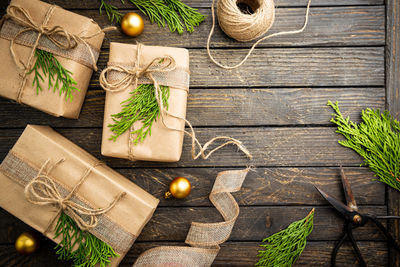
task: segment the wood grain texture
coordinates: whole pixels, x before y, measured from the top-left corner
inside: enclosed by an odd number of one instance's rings
[[[307,46],[340,46],[385,45],[385,8],[382,6],[352,6],[350,7],[334,7],[312,8],[309,23],[307,27],[303,33],[276,37],[262,43],[257,47],[284,47]],[[209,17],[192,33],[183,33],[182,35],[170,34],[167,29],[160,28],[155,24],[151,24],[148,18],[144,16],[145,24],[145,30],[143,34],[138,37],[133,39],[121,33],[120,30],[107,33],[106,38],[115,42],[122,42],[133,43],[137,41],[150,45],[155,44],[161,44],[164,46],[171,46],[191,48],[205,48],[209,31],[211,27],[211,9],[201,9],[198,10]],[[305,8],[278,8],[276,11],[276,19],[269,33],[291,30],[302,27],[304,20]],[[217,26],[213,36],[211,46],[220,48],[235,47],[250,47],[254,42],[238,42],[230,38]],[[99,15],[98,10],[76,10],[77,13],[92,18],[103,27],[107,27],[110,23],[106,15]],[[103,48],[109,48],[108,42],[104,42]]]
[[[187,112],[187,119],[195,126],[258,126],[281,125],[330,125],[332,110],[326,104],[327,100],[339,101],[342,113],[346,116],[350,116],[353,121],[360,121],[361,110],[368,108],[378,108],[383,109],[385,105],[385,91],[383,87],[371,88],[278,88],[242,89],[238,88],[230,89],[192,89],[189,94]],[[97,89],[88,91],[79,120],[74,120],[62,118],[56,118],[27,106],[19,105],[9,100],[0,99],[0,128],[23,127],[27,124],[40,124],[44,122],[54,127],[102,127],[104,107],[104,90]],[[17,109],[19,116],[14,116]]]
[[[335,128],[322,127],[304,128],[300,127],[290,128],[283,127],[271,128],[258,127],[256,128],[196,128],[196,135],[200,142],[204,143],[213,137],[226,135],[241,140],[254,157],[253,160],[249,160],[232,145],[224,148],[207,160],[199,159],[195,161],[191,159],[191,144],[189,138],[185,138],[182,157],[180,161],[176,163],[143,162],[139,161],[135,162],[119,159],[100,156],[101,134],[101,129],[93,128],[83,128],[78,130],[71,128],[58,129],[58,132],[90,153],[114,167],[191,167],[206,166],[210,167],[225,166],[247,166],[251,164],[258,166],[337,166],[341,164],[345,166],[359,166],[362,162],[360,157],[353,151],[338,144],[337,141],[343,137],[335,133]],[[5,129],[0,132],[0,158],[3,159],[23,131],[22,129]]]
[[[274,48],[256,49],[252,55],[242,68],[230,70],[221,69],[209,60],[207,53],[202,49],[190,49],[190,64],[191,74],[190,88],[219,87],[267,87],[309,86],[318,87],[331,86],[335,87],[348,86],[384,86],[384,48],[378,47],[348,48]],[[225,64],[232,65],[247,53],[247,49],[218,49],[217,59]],[[109,52],[102,50],[97,66],[102,69],[106,66]],[[98,87],[98,72],[91,79],[90,87]]]
[[[312,0],[312,6],[329,6],[364,5],[382,5],[384,2],[384,0]],[[63,0],[46,0],[47,2],[56,4],[64,7],[70,9],[96,9],[100,6],[98,1]],[[276,6],[280,7],[307,6],[307,0],[276,0],[275,2]],[[184,3],[193,7],[211,7],[212,0],[185,0]],[[127,4],[123,4],[118,0],[110,0],[109,2],[115,6],[122,8],[129,8],[133,5]]]
[[[240,209],[240,215],[236,222],[229,240],[234,241],[258,241],[263,238],[287,227],[292,222],[304,218],[314,206],[242,206]],[[203,207],[159,207],[138,238],[139,241],[184,241],[190,226],[191,222],[205,222],[209,223],[222,221],[223,220],[220,214],[215,208]],[[331,241],[338,240],[342,233],[344,223],[342,218],[333,211],[333,208],[325,206],[315,206],[314,229],[308,240]],[[2,220],[0,220],[0,240],[10,240],[7,242],[13,242],[20,233],[22,229],[26,230],[30,228],[16,218],[1,209],[0,213]],[[354,229],[354,235],[357,240],[385,240],[384,236],[374,224],[368,224],[360,228]],[[381,215],[387,215],[387,210],[386,206],[376,205],[378,206],[360,206],[360,210],[368,214]]]
[[[42,248],[35,254],[29,257],[17,254],[12,244],[6,244],[0,245],[0,265],[5,267],[20,266],[70,266],[67,262],[59,261],[52,251],[54,244],[49,240],[42,242]],[[227,242],[221,245],[221,249],[212,266],[216,267],[229,265],[234,267],[245,266],[253,266],[257,259],[256,255],[259,249],[258,242]],[[301,256],[297,261],[295,266],[314,266],[318,267],[329,266],[331,252],[336,242],[322,241],[309,241]],[[388,257],[385,242],[376,242],[360,241],[358,244],[368,266],[386,266]],[[184,243],[176,242],[136,242],[120,264],[121,267],[132,266],[139,254],[148,249],[158,246],[182,246]],[[356,264],[356,260],[351,246],[346,242],[339,252],[337,259],[338,266],[352,266]]]

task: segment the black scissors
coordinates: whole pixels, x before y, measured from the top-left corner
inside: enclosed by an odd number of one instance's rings
[[[347,205],[345,205],[340,201],[330,196],[323,191],[317,187],[316,188],[321,194],[342,216],[345,220],[343,234],[340,240],[336,245],[332,253],[331,264],[332,267],[336,266],[336,257],[339,249],[342,245],[348,236],[356,254],[358,260],[361,266],[367,266],[360,251],[354,238],[352,232],[353,229],[364,226],[368,221],[373,222],[383,233],[387,239],[388,243],[392,246],[400,253],[400,248],[398,244],[383,225],[378,221],[376,216],[368,215],[359,213],[354,196],[349,183],[345,175],[344,171],[342,167],[340,167],[341,171],[341,178],[344,190]],[[381,216],[383,218],[399,218],[395,216]]]

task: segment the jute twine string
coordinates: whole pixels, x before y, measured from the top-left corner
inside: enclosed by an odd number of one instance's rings
[[[96,59],[90,46],[90,45],[86,40],[94,37],[104,32],[117,29],[114,27],[108,27],[88,36],[82,36],[82,33],[78,35],[72,34],[67,31],[61,26],[48,27],[47,25],[54,11],[58,7],[55,5],[51,5],[47,11],[43,22],[40,24],[35,23],[32,17],[25,8],[17,6],[11,5],[7,7],[7,14],[3,17],[2,22],[9,19],[18,24],[25,27],[25,28],[19,31],[10,43],[10,51],[13,59],[18,68],[24,72],[21,75],[22,80],[18,90],[16,101],[20,104],[27,79],[27,76],[30,70],[34,60],[35,52],[39,44],[39,41],[42,36],[47,36],[50,41],[60,48],[66,50],[74,48],[79,41],[86,46],[92,61],[92,68],[97,72]],[[20,35],[30,31],[35,31],[39,33],[32,47],[30,55],[26,64],[18,57],[14,49],[15,42]],[[65,40],[63,43],[60,39]]]
[[[163,267],[167,266],[172,267],[206,267],[211,266],[220,249],[220,245],[228,239],[231,233],[240,211],[239,206],[235,200],[231,193],[239,191],[245,178],[250,168],[242,170],[236,170],[220,172],[216,179],[212,190],[209,196],[210,200],[223,217],[225,221],[214,223],[203,223],[193,222],[186,237],[185,243],[192,247],[176,246],[165,246],[153,248],[146,251],[141,254],[133,265],[135,267]]]
[[[242,142],[234,138],[226,136],[218,136],[211,139],[202,146],[197,138],[194,130],[190,122],[184,118],[170,113],[164,106],[162,99],[162,92],[159,84],[152,74],[156,72],[166,72],[174,70],[176,67],[176,61],[170,56],[159,57],[155,58],[152,62],[143,68],[140,67],[140,58],[143,45],[138,42],[137,49],[137,55],[135,67],[132,69],[128,69],[122,66],[109,66],[103,70],[99,78],[101,87],[106,91],[111,92],[117,92],[125,90],[129,86],[133,84],[134,88],[136,88],[140,77],[144,76],[151,80],[154,85],[154,89],[155,97],[159,107],[161,120],[163,124],[167,129],[184,133],[191,137],[192,141],[192,146],[191,153],[194,160],[200,157],[207,159],[216,151],[230,144],[235,144],[250,160],[252,156],[248,150],[243,146]],[[184,121],[189,127],[191,132],[170,127],[165,123],[165,116],[169,116]],[[109,81],[107,74],[112,71],[117,71],[125,74],[124,78],[116,81]],[[226,142],[213,149],[209,153],[204,153],[210,145],[219,140],[226,140]],[[129,143],[129,158],[133,157],[132,152],[133,140],[133,136],[131,133]],[[133,129],[133,125],[130,130],[132,133]],[[188,89],[183,89],[187,92],[188,92]],[[158,64],[162,64],[158,68]],[[196,152],[198,147],[199,152]]]
[[[103,208],[88,208],[74,202],[71,199],[85,180],[87,178],[94,168],[103,164],[102,162],[97,162],[88,168],[86,170],[76,185],[71,190],[66,197],[62,196],[55,183],[48,175],[55,167],[65,161],[65,159],[61,159],[49,167],[46,172],[46,168],[49,164],[50,160],[49,158],[41,167],[38,173],[24,188],[24,193],[27,200],[32,203],[38,205],[55,205],[59,210],[57,216],[54,217],[45,231],[45,233],[49,231],[61,212],[64,211],[74,220],[79,228],[83,230],[87,230],[96,227],[98,222],[97,216],[104,214],[113,208],[122,197],[126,195],[125,191],[116,196],[112,202],[107,206]],[[88,216],[90,220],[86,221],[81,216]]]
[[[220,26],[226,34],[239,41],[249,41],[257,38],[265,34],[271,27],[274,21],[274,7],[273,0],[250,0],[246,1],[230,0],[218,0],[218,18]],[[234,69],[243,65],[252,53],[258,44],[265,40],[276,36],[300,33],[304,31],[308,23],[311,0],[308,1],[305,17],[305,21],[303,27],[297,30],[287,31],[283,31],[267,35],[256,41],[252,46],[245,57],[238,64],[231,66],[225,65],[215,60],[210,51],[210,45],[215,26],[215,17],[214,8],[215,0],[212,1],[212,26],[207,41],[207,52],[210,59],[218,66],[225,69]],[[254,14],[245,14],[241,12],[237,5],[238,2],[253,3]]]

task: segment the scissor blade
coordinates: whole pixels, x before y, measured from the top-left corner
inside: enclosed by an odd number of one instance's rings
[[[334,198],[330,196],[322,190],[315,186],[315,187],[326,200],[340,213],[347,218],[351,218],[351,213],[353,212],[349,207],[345,205],[341,202]]]
[[[345,197],[347,204],[348,207],[353,211],[358,211],[358,209],[354,196],[353,192],[352,192],[350,184],[344,172],[344,170],[342,166],[340,166],[341,178],[342,183],[344,191]]]

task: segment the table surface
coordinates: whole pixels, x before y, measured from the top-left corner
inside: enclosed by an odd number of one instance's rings
[[[107,34],[98,63],[100,69],[104,68],[108,59],[110,41],[133,43],[139,41],[146,44],[189,48],[190,54],[191,84],[186,118],[195,126],[198,138],[203,142],[216,135],[227,135],[240,139],[255,157],[250,162],[232,146],[224,148],[207,160],[192,160],[190,156],[190,139],[185,138],[182,160],[176,163],[131,162],[126,160],[103,157],[100,152],[104,102],[104,92],[98,85],[99,72],[93,75],[80,118],[76,120],[52,117],[29,107],[22,106],[0,98],[0,161],[4,158],[28,123],[49,125],[161,200],[159,207],[123,261],[122,266],[131,266],[139,254],[148,248],[161,245],[182,245],[191,222],[216,222],[221,220],[220,215],[207,199],[218,171],[244,168],[249,165],[257,166],[255,172],[250,172],[240,192],[233,194],[240,205],[240,214],[229,240],[223,244],[214,266],[250,266],[255,263],[259,244],[262,239],[288,226],[290,222],[303,218],[315,206],[315,225],[304,252],[297,262],[298,266],[329,266],[332,248],[340,237],[343,222],[314,188],[314,184],[343,200],[338,165],[344,165],[361,211],[378,215],[399,214],[399,193],[374,180],[372,172],[366,167],[359,167],[363,160],[351,150],[340,146],[337,142],[341,137],[330,122],[332,111],[326,104],[328,100],[339,101],[342,112],[359,122],[361,110],[367,108],[388,108],[398,118],[400,113],[398,77],[399,19],[400,1],[368,0],[313,0],[309,25],[302,34],[277,37],[263,42],[241,68],[229,71],[219,68],[209,61],[205,48],[207,36],[211,25],[211,0],[186,0],[185,3],[197,8],[209,17],[191,34],[171,34],[168,30],[152,25],[145,17],[145,32],[138,38],[128,38],[118,31]],[[68,263],[59,261],[52,250],[54,243],[43,239],[40,251],[29,257],[17,255],[12,244],[20,233],[31,228],[3,210],[0,210],[0,265],[59,266]],[[361,250],[369,266],[393,266],[399,263],[397,256],[389,252],[383,236],[375,227],[368,225],[354,232]],[[304,19],[306,0],[277,0],[276,20],[270,32],[284,31],[301,27]],[[251,43],[239,43],[230,39],[217,28],[212,41],[213,53],[221,62],[236,63],[247,51]],[[92,18],[102,26],[109,25],[107,18],[98,14],[99,1],[65,0],[46,0]],[[188,177],[193,186],[191,196],[184,200],[164,200],[162,196],[171,180],[178,176]],[[351,247],[347,243],[338,254],[338,266],[351,266],[357,263]],[[122,5],[119,0],[109,0],[126,12],[131,5]],[[391,232],[398,237],[399,225],[390,221]],[[8,1],[2,0],[0,15],[4,14]]]

